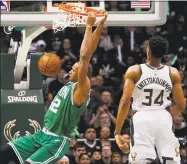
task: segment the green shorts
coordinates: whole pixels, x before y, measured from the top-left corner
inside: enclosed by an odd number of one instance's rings
[[[47,134],[42,131],[38,131],[33,135],[29,136],[25,136],[17,139],[13,141],[8,143],[13,149],[17,156],[21,164],[24,164],[24,161],[27,161],[32,164],[53,164],[63,157],[67,152],[69,149],[69,143],[70,145],[69,139],[65,137],[55,136]]]

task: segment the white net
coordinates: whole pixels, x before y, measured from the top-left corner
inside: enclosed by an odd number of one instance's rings
[[[82,16],[74,13],[70,13],[65,11],[61,11],[61,20],[54,20],[53,23],[53,29],[55,33],[59,31],[61,31],[65,29],[67,27],[73,27],[85,24],[86,22],[86,17],[88,16]]]
[[[52,27],[55,33],[59,31],[61,31],[65,29],[67,27],[72,27],[84,25],[83,26],[86,24],[87,15],[86,15],[82,13],[87,13],[87,11],[85,7],[84,6],[83,8],[81,3],[77,3],[77,4],[73,6],[69,9],[68,10],[70,11],[66,11],[62,9],[59,10],[61,10],[60,17],[59,15],[60,20],[53,20],[52,25]],[[101,17],[97,17],[96,19],[96,23],[101,19],[103,18]]]

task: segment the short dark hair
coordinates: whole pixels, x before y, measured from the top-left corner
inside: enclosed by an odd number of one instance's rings
[[[152,37],[149,39],[149,48],[152,56],[156,58],[162,58],[165,54],[166,53],[167,53],[168,48],[168,44],[167,40],[161,37],[161,36],[156,35]]]

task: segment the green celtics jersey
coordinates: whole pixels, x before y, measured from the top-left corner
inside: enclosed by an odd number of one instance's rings
[[[48,129],[50,131],[54,133],[59,135],[63,135],[68,137],[73,138],[75,137],[77,131],[76,128],[81,116],[86,108],[89,102],[89,95],[88,97],[84,104],[80,107],[76,107],[73,102],[73,94],[76,83],[69,82],[68,84],[67,84],[63,87],[61,89],[57,94],[54,99],[45,115],[44,120],[44,127]]]

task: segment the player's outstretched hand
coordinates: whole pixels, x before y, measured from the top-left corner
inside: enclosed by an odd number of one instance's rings
[[[129,140],[125,140],[120,134],[116,134],[118,135],[115,135],[115,139],[117,144],[121,151],[125,153],[129,152],[129,145],[130,141]]]
[[[93,26],[93,25],[96,21],[96,16],[94,12],[89,12],[88,15],[86,22],[86,25],[89,26]]]
[[[104,16],[100,21],[100,23],[104,23],[106,20],[108,16],[108,14],[105,9],[102,9],[101,11],[104,15]]]

